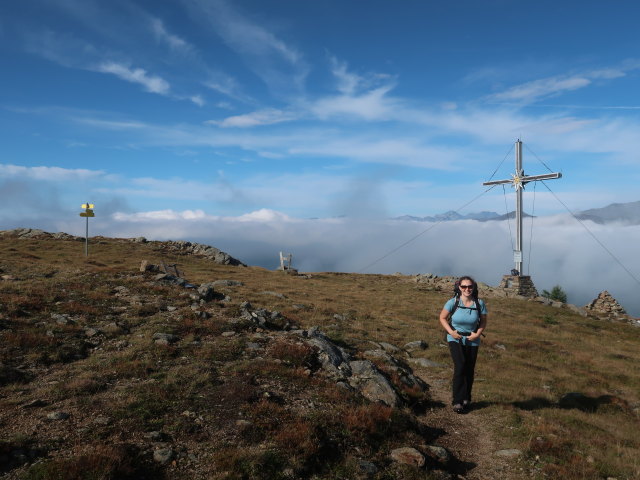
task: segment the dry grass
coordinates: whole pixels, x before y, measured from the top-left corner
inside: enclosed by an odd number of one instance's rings
[[[312,375],[312,350],[287,338],[262,343],[263,352],[248,355],[247,342],[261,342],[247,336],[242,324],[227,323],[238,316],[238,304],[246,300],[262,308],[279,311],[303,328],[316,325],[345,348],[372,349],[371,341],[401,345],[422,338],[431,346],[417,355],[449,365],[450,361],[436,317],[448,296],[401,276],[313,273],[310,279],[254,268],[220,266],[196,257],[169,254],[157,244],[101,239],[92,245],[89,259],[84,258],[81,241],[0,239],[0,268],[19,280],[0,283],[0,362],[7,368],[21,368],[26,376],[11,373],[2,389],[0,426],[10,434],[31,431],[36,410],[15,408],[31,399],[44,399],[60,409],[83,405],[75,421],[89,423],[91,418],[108,412],[113,423],[69,436],[53,423],[29,437],[53,455],[36,469],[18,468],[29,478],[58,478],[59,472],[92,471],[95,478],[123,478],[149,469],[148,456],[123,445],[125,428],[142,445],[144,432],[161,429],[203,461],[178,458],[176,464],[155,471],[170,478],[192,478],[189,472],[198,471],[202,478],[279,478],[288,467],[301,478],[354,478],[358,471],[354,458],[365,455],[382,465],[377,478],[412,478],[416,472],[389,465],[385,454],[395,446],[424,443],[427,436],[411,413],[364,403]],[[584,318],[565,310],[511,299],[488,298],[489,327],[480,353],[474,399],[497,448],[518,448],[525,453],[518,466],[534,478],[640,478],[638,423],[640,400],[639,329],[616,323]],[[136,270],[143,259],[176,263],[191,283],[228,279],[244,282],[242,286],[218,288],[232,298],[231,304],[207,305],[208,319],[189,309],[191,301],[180,289],[155,284]],[[106,337],[96,350],[86,344],[83,329],[117,321],[129,326],[130,332]],[[450,369],[418,370],[428,383],[449,381]],[[157,331],[179,335],[182,340],[170,346],[155,345],[150,337]],[[137,305],[113,294],[116,286],[124,286],[141,301]],[[75,323],[59,326],[50,314],[68,314]],[[86,442],[97,442],[93,453],[75,451]],[[66,438],[61,445],[48,444],[46,434]],[[565,399],[566,394],[580,393],[577,403]],[[225,338],[220,333],[234,330],[238,336]],[[165,312],[168,305],[178,308],[173,316]],[[428,410],[420,421],[429,424]],[[316,460],[321,456],[328,459],[322,466]],[[282,297],[262,293],[279,292]]]

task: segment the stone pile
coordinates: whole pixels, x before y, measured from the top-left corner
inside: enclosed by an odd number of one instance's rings
[[[609,319],[628,319],[628,317],[625,310],[609,292],[605,290],[600,293],[597,298],[585,306],[585,309],[590,313],[598,317],[603,317]]]

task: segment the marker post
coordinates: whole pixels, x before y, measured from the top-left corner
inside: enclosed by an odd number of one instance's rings
[[[78,215],[86,218],[86,222],[85,243],[85,256],[89,257],[88,256],[88,223],[89,217],[96,217],[93,211],[94,205],[90,203],[86,203],[80,206],[86,210]]]

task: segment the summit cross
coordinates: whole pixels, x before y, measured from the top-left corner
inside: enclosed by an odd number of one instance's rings
[[[562,173],[553,173],[538,175],[525,175],[522,165],[522,143],[519,138],[515,143],[515,172],[510,179],[485,182],[482,184],[486,186],[492,185],[511,184],[516,191],[516,244],[514,252],[515,269],[518,273],[518,276],[522,276],[522,249],[523,245],[522,238],[523,215],[522,198],[523,191],[527,183],[540,180],[557,179],[562,177]]]

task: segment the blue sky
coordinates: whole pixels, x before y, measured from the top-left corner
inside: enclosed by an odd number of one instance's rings
[[[460,213],[513,209],[513,190],[498,187],[485,194],[482,185],[500,165],[493,179],[508,178],[513,171],[513,142],[523,139],[526,174],[561,171],[564,177],[546,184],[573,211],[639,200],[640,168],[640,104],[638,100],[640,65],[639,3],[630,1],[462,1],[125,0],[24,0],[0,2],[0,230],[23,226],[84,235],[80,204],[95,203],[92,234],[197,240],[214,245],[249,263],[276,267],[279,250],[293,252],[300,269],[356,271],[423,231],[425,224],[384,220],[399,215],[427,216],[466,206]],[[524,210],[550,217],[541,223],[542,233],[528,234],[538,255],[530,265],[540,290],[561,282],[578,303],[589,301],[604,287],[640,308],[635,284],[580,228],[557,216],[566,210],[542,185],[528,186]],[[440,226],[368,271],[451,274],[471,273],[494,285],[513,266],[508,225],[455,222],[461,225]],[[640,228],[593,226],[609,248],[635,272],[640,271],[640,261],[629,248],[640,240]]]
[[[549,184],[573,210],[635,200],[640,171],[637,91],[640,66],[637,2],[407,1],[246,1],[194,0],[162,1],[24,0],[0,5],[0,133],[1,137],[0,180],[4,180],[4,213],[12,217],[17,209],[27,215],[74,213],[82,201],[93,201],[101,214],[198,210],[210,215],[238,216],[265,209],[296,217],[431,215],[459,207],[475,196],[519,136],[525,143],[525,171],[531,174],[548,172],[538,158],[565,177]],[[504,212],[503,190],[499,187],[466,209]],[[543,187],[536,196],[538,213],[564,211]],[[514,168],[511,152],[495,178],[507,178]]]

